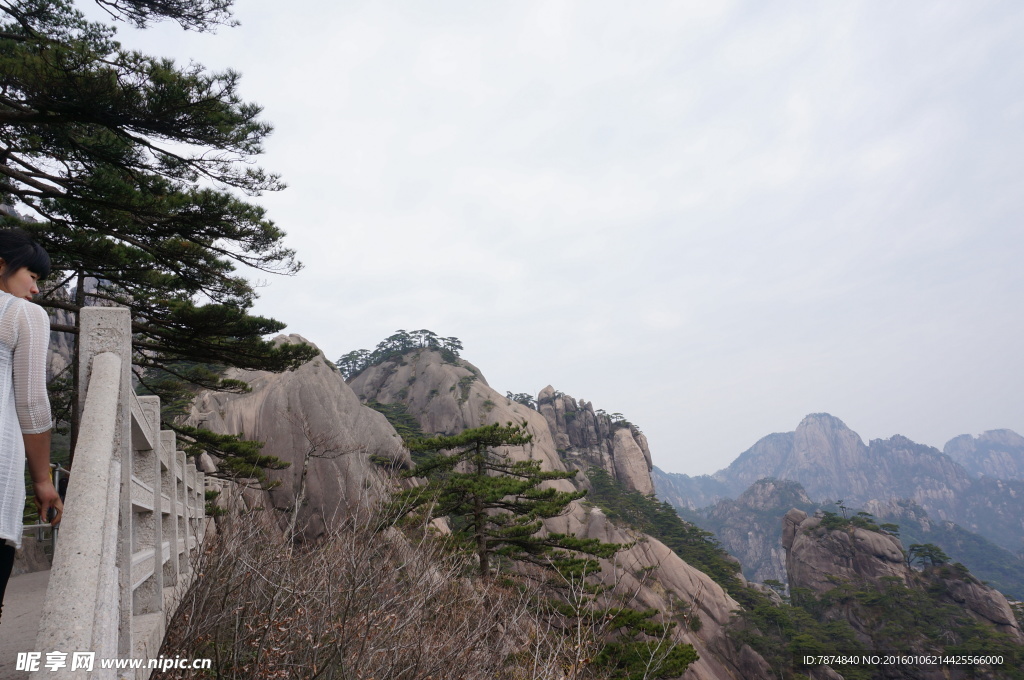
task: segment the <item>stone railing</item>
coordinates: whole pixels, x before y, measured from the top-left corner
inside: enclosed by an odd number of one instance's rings
[[[161,430],[159,397],[137,397],[131,386],[131,334],[128,308],[85,308],[81,313],[79,403],[84,405],[64,512],[35,648],[67,653],[67,666],[55,671],[42,671],[48,678],[83,677],[82,671],[71,671],[72,652],[95,652],[96,664],[89,677],[100,678],[129,675],[147,679],[151,670],[119,671],[99,668],[99,658],[156,659],[168,619],[192,576],[191,562],[205,531],[204,475],[186,461],[184,452],[177,451],[175,433]]]

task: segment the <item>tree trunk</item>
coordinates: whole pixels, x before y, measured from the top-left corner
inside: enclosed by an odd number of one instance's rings
[[[77,331],[74,335],[74,341],[72,357],[72,383],[71,406],[69,410],[70,447],[68,467],[72,467],[80,426],[81,407],[85,407],[79,400],[80,380],[80,363],[81,321],[80,311],[85,305],[85,293],[84,289],[85,279],[84,271],[78,270],[74,305],[78,308],[75,312],[74,326]]]
[[[486,512],[483,505],[483,499],[477,493],[474,497],[474,512],[475,530],[481,577],[485,579],[489,578],[489,558],[487,542],[485,532]],[[483,457],[484,453],[481,452],[481,445],[477,443],[476,470],[478,476],[483,477],[486,473]]]
[[[298,490],[296,495],[290,524],[287,535],[287,539],[290,543],[294,542],[297,526],[299,512],[305,499],[305,489],[309,462],[311,457],[311,453],[307,453],[304,458]]]

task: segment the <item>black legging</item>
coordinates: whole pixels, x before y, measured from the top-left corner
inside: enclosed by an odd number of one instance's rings
[[[0,615],[2,615],[2,611],[4,595],[13,567],[16,551],[15,547],[10,545],[5,541],[0,538]]]

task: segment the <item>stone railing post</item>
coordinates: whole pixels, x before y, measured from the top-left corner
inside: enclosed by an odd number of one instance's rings
[[[162,431],[160,435],[161,439],[161,449],[160,453],[162,462],[163,490],[161,503],[163,508],[162,521],[163,541],[168,544],[169,558],[164,567],[164,582],[166,586],[178,585],[179,576],[179,560],[178,547],[179,535],[177,517],[177,503],[178,485],[175,472],[176,448],[176,437],[173,431]]]
[[[82,424],[76,446],[77,458],[67,494],[61,541],[56,544],[53,565],[39,623],[37,643],[40,649],[66,651],[93,651],[103,658],[122,656],[122,649],[130,649],[131,625],[124,625],[119,605],[119,589],[131,583],[124,534],[118,530],[122,493],[122,465],[130,445],[130,366],[131,352],[130,319],[128,309],[108,308],[88,308],[81,311],[80,361]],[[94,678],[114,677],[115,671],[96,671]],[[70,672],[53,672],[53,678],[72,677]]]
[[[148,487],[141,495],[145,499],[139,499],[147,510],[137,511],[133,517],[134,529],[132,552],[136,553],[148,546],[153,546],[152,576],[135,588],[133,603],[134,614],[144,614],[162,611],[164,607],[163,589],[164,585],[162,554],[162,482],[160,454],[161,443],[160,428],[160,398],[155,396],[137,397],[144,419],[140,426],[148,430],[135,447],[133,464],[137,478]],[[135,580],[142,577],[141,572]]]
[[[188,563],[191,537],[189,517],[190,513],[190,504],[185,452],[178,449],[175,453],[175,473],[178,485],[176,495],[178,531],[179,540],[183,541],[180,547],[175,545],[175,550],[180,550],[178,570],[180,572],[185,570]]]
[[[124,658],[132,654],[132,592],[131,563],[132,511],[130,494],[132,469],[129,393],[131,389],[131,318],[129,309],[120,307],[88,307],[80,311],[79,364],[80,375],[79,384],[79,404],[85,403],[93,356],[109,351],[121,358],[120,393],[114,429],[113,462],[120,467],[120,498],[118,536],[116,559],[118,566],[118,584],[120,607],[118,617],[119,639],[117,653]]]

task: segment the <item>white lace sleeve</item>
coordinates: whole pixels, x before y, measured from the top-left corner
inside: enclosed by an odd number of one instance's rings
[[[47,365],[50,322],[45,310],[37,305],[28,302],[18,305],[15,322],[17,326],[17,342],[13,354],[13,382],[16,410],[23,434],[39,434],[52,428],[51,414],[46,385],[46,369]]]

